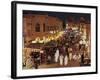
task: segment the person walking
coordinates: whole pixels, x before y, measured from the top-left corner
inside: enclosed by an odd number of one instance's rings
[[[60,60],[60,64],[62,67],[63,63],[63,59],[64,59],[63,55],[60,55],[59,60]]]
[[[57,48],[56,52],[54,56],[55,56],[55,62],[58,62],[59,56],[59,49]]]
[[[69,55],[69,59],[71,62],[72,58],[72,48],[68,48]]]
[[[68,56],[66,55],[64,59],[64,66],[67,66],[68,62]]]
[[[63,58],[64,60],[63,53],[63,47],[61,46],[59,46],[59,63],[61,67],[63,64]]]
[[[32,56],[29,56],[26,61],[26,68],[29,69],[33,67],[33,61],[31,57]]]

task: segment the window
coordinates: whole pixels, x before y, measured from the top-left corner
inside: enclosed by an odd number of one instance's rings
[[[43,25],[43,32],[45,32],[45,22]]]
[[[35,31],[38,32],[40,32],[40,24],[38,22],[35,27]]]

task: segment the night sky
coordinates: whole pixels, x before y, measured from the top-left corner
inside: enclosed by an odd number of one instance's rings
[[[69,17],[73,17],[75,21],[79,21],[80,17],[84,17],[85,20],[90,22],[90,19],[91,15],[90,14],[82,13],[75,13],[61,12],[54,12],[40,11],[28,11],[24,10],[23,13],[24,14],[34,14],[47,15],[57,17],[65,22],[66,22]]]

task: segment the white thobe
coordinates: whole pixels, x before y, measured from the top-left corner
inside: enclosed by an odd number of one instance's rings
[[[64,65],[66,66],[68,63],[68,56],[66,55],[64,59]]]
[[[63,55],[60,55],[60,65],[63,65]]]
[[[57,48],[55,55],[55,62],[58,62],[59,54],[59,50]]]

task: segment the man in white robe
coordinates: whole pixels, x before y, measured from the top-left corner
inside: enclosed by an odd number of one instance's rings
[[[63,63],[63,57],[64,59],[63,55],[60,55],[59,61],[60,59],[60,64],[62,67]]]
[[[69,59],[71,62],[72,58],[72,53],[70,51],[69,55]]]
[[[55,55],[55,62],[58,62],[59,54],[59,49],[57,49]]]
[[[68,62],[68,56],[66,55],[64,59],[64,65],[67,66]]]

